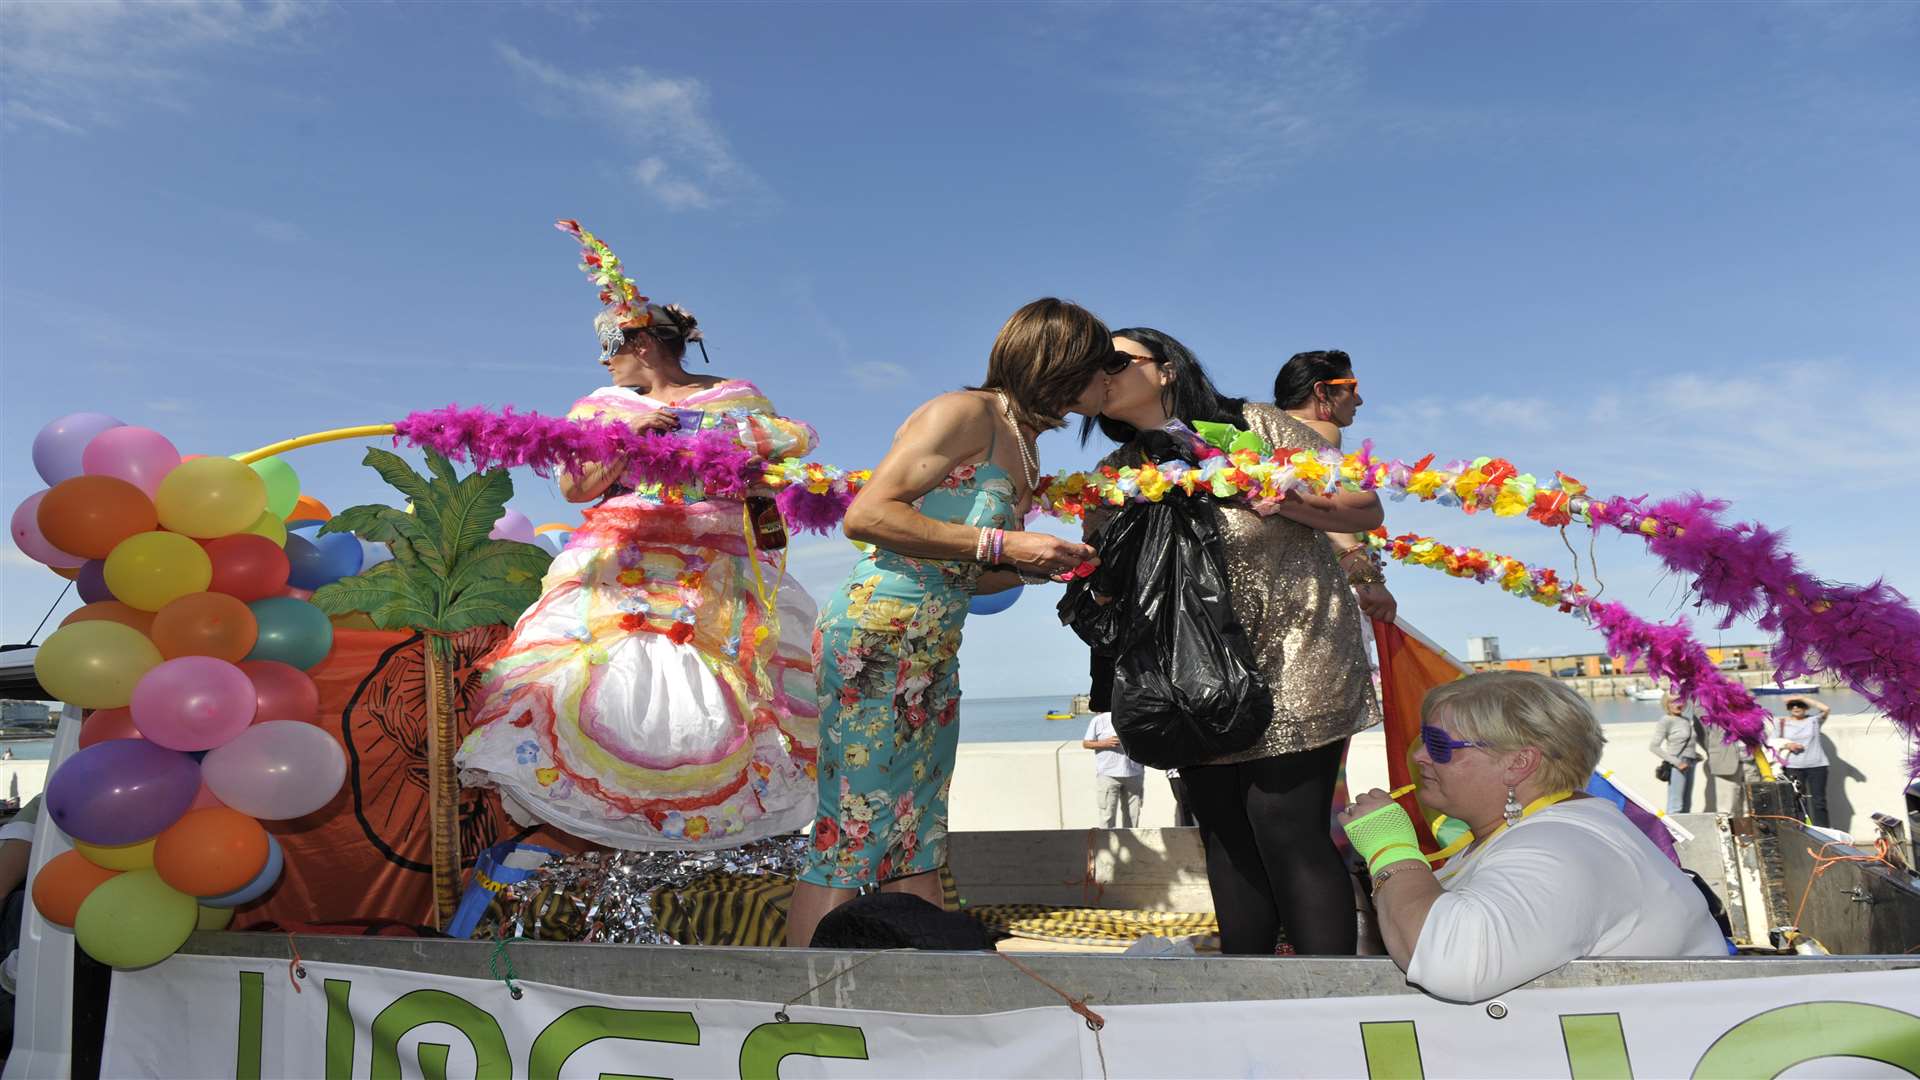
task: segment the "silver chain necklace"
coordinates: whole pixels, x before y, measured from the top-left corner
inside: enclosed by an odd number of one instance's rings
[[[1016,436],[1016,441],[1020,451],[1024,477],[1028,492],[1032,493],[1037,486],[1038,472],[1037,456],[1029,448],[1028,443],[1018,424],[1009,399],[1004,392],[996,390],[995,393],[1001,403],[1004,414]]]

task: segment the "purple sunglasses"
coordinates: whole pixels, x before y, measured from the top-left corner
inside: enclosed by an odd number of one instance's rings
[[[1472,741],[1454,739],[1445,731],[1437,727],[1423,724],[1420,729],[1420,736],[1429,757],[1436,764],[1445,764],[1449,762],[1455,750],[1463,748],[1475,748],[1484,747],[1489,744]]]

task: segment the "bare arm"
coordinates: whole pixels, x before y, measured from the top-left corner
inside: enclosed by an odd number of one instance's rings
[[[1384,512],[1375,493],[1342,491],[1327,495],[1299,494],[1288,496],[1274,513],[1318,530],[1328,532],[1365,532],[1378,526],[1384,521]]]
[[[1444,891],[1429,867],[1411,860],[1396,865],[1394,871],[1374,892],[1374,901],[1382,936],[1390,955],[1403,972],[1409,967],[1431,908]]]
[[[984,452],[997,419],[989,403],[970,393],[952,393],[931,400],[910,416],[896,434],[895,441],[845,515],[843,528],[849,539],[867,542],[899,554],[963,562],[974,558],[981,533],[977,527],[932,519],[916,510],[912,504],[935,487],[960,464],[978,459]],[[1045,534],[1008,530],[1002,558],[1019,569],[1053,574],[1063,572],[1092,557],[1092,548]]]
[[[19,839],[0,840],[0,897],[4,897],[25,880],[31,857],[31,842]]]
[[[556,475],[557,483],[564,498],[571,503],[590,502],[598,498],[624,475],[627,468],[627,459],[623,455],[610,463],[590,465],[578,475],[562,470]],[[666,410],[656,410],[644,415],[632,424],[634,430],[644,433],[676,429],[678,421],[674,414]]]

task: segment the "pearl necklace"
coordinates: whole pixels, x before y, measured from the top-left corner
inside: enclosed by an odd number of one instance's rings
[[[1039,470],[1036,456],[1029,448],[1027,440],[1021,431],[1008,397],[1003,391],[995,390],[996,395],[1001,403],[1004,414],[1016,436],[1016,441],[1021,454],[1021,462],[1028,493],[1031,494],[1037,486]]]

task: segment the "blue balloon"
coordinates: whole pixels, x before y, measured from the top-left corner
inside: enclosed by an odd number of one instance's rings
[[[969,613],[976,615],[991,615],[1005,611],[1017,601],[1024,589],[1024,585],[1017,586],[997,593],[972,596],[969,605]]]
[[[288,581],[290,586],[310,591],[360,571],[363,555],[358,539],[349,534],[332,534],[311,538],[293,531],[288,537],[285,549],[290,567]]]
[[[230,908],[240,906],[261,896],[275,885],[283,870],[284,858],[281,847],[270,833],[268,837],[270,847],[267,861],[255,879],[239,889],[219,896],[200,898],[199,903],[204,906],[218,908]]]
[[[258,622],[258,634],[255,645],[244,659],[278,661],[306,671],[324,661],[331,649],[334,629],[326,614],[309,602],[289,597],[275,597],[252,602],[248,606]]]

